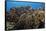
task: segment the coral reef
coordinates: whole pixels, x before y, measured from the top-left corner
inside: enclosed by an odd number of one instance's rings
[[[45,26],[45,11],[43,9],[39,9],[35,10],[37,9],[32,9],[32,7],[30,6],[24,6],[26,7],[22,7],[10,8],[10,13],[6,12],[6,16],[5,14],[6,18],[6,30],[13,30],[26,29],[33,29],[44,28]]]

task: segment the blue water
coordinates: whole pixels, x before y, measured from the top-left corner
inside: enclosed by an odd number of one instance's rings
[[[43,3],[39,3],[33,2],[35,3],[31,2],[12,2],[8,1],[10,2],[6,2],[6,7],[7,11],[10,11],[10,8],[18,6],[31,6],[32,8],[36,8],[43,7],[41,8],[45,7],[45,4]]]

